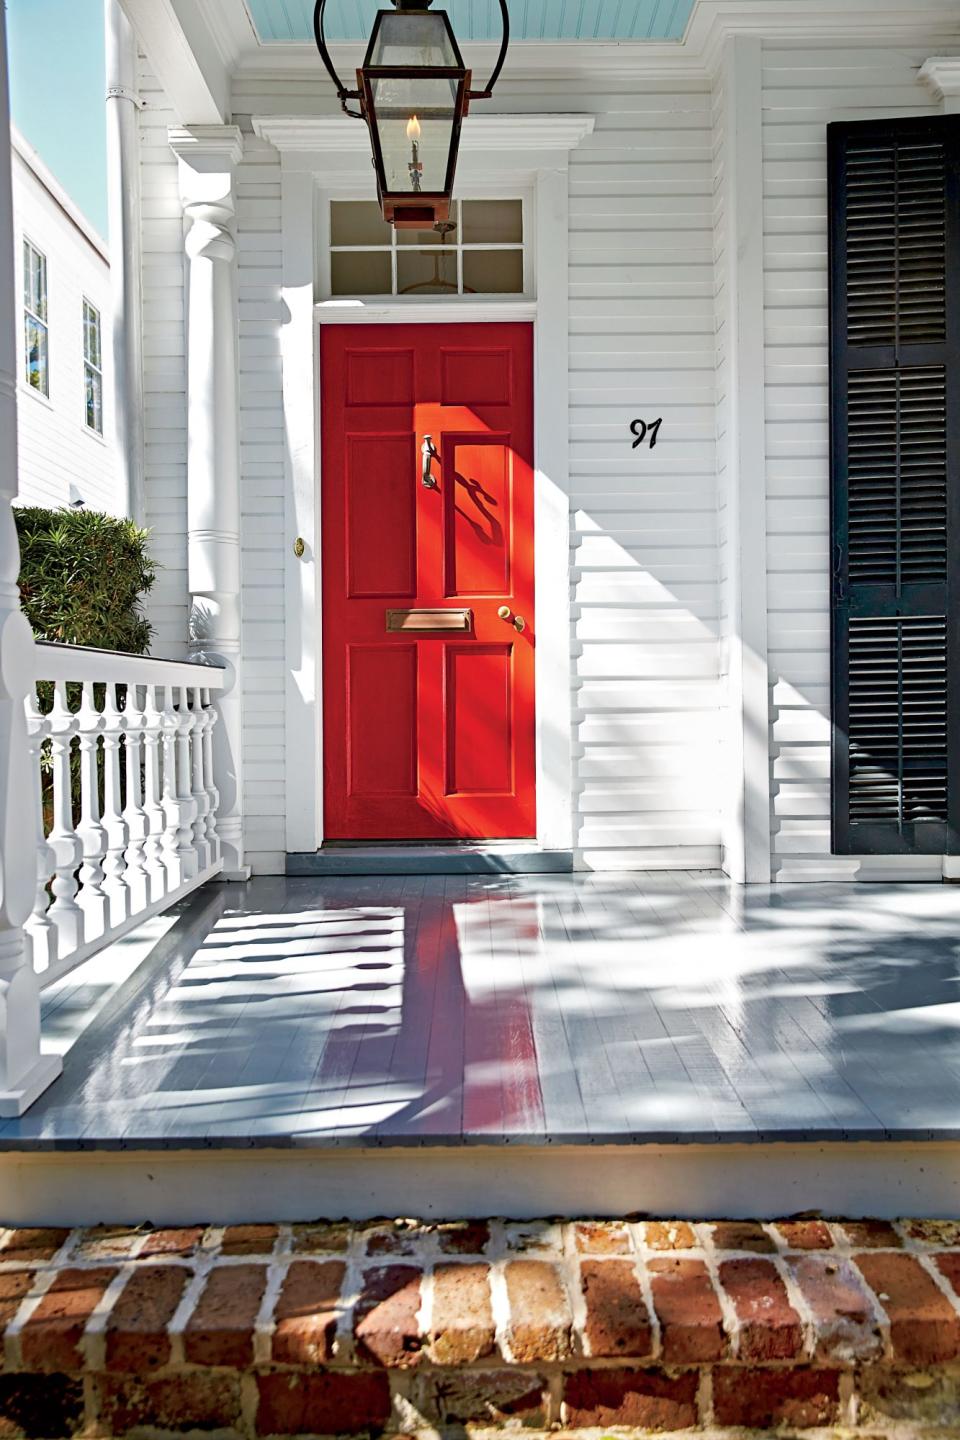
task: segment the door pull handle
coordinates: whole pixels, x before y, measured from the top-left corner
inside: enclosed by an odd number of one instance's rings
[[[504,605],[498,608],[498,616],[503,620],[512,623],[516,630],[522,633],[526,627],[526,623],[523,616],[512,612],[509,606]]]
[[[440,459],[439,453],[434,446],[430,435],[426,433],[421,449],[422,461],[421,482],[425,488],[438,490],[439,486],[432,474],[431,468],[433,459]]]

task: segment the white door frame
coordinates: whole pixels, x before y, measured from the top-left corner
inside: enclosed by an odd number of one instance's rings
[[[514,301],[384,299],[371,304],[316,303],[318,193],[370,186],[366,127],[339,117],[254,117],[255,132],[282,152],[283,321],[281,331],[286,456],[285,717],[286,852],[313,852],[323,841],[320,519],[320,423],[319,343],[321,323],[455,323],[531,320],[534,326],[535,570],[537,621],[536,666],[537,842],[545,850],[573,848],[573,808],[568,451],[568,152],[594,129],[591,115],[496,115],[470,118],[464,128],[457,191],[532,192],[533,269],[537,296]],[[297,539],[306,545],[301,560],[293,557]],[[295,763],[313,755],[314,764]]]

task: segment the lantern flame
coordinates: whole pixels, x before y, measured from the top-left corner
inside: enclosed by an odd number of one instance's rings
[[[413,141],[419,140],[421,135],[421,127],[416,115],[413,115],[407,123],[406,128],[406,134],[407,138]]]

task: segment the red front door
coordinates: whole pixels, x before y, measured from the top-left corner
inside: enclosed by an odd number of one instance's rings
[[[325,833],[329,839],[425,839],[528,837],[535,835],[535,783],[532,330],[524,324],[325,326],[321,346],[324,775]]]

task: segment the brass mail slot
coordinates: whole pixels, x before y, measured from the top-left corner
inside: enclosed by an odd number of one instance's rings
[[[432,608],[421,609],[386,609],[386,628],[387,632],[406,631],[468,631],[472,629],[472,609]]]

